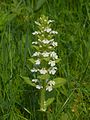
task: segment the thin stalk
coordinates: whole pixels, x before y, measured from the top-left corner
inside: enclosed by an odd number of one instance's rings
[[[42,90],[41,88],[41,92],[40,103],[40,111],[45,112],[46,111],[45,100],[45,88],[43,88]]]

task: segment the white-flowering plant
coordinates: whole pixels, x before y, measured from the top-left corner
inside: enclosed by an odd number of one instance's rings
[[[35,87],[36,87],[36,89],[40,90],[40,110],[42,111],[46,111],[47,107],[53,102],[54,98],[48,98],[46,101],[46,94],[47,94],[56,88],[59,87],[65,83],[65,79],[61,78],[55,78],[58,69],[57,66],[58,62],[60,61],[56,52],[56,48],[58,45],[58,44],[55,40],[55,35],[59,34],[57,33],[59,32],[55,31],[51,28],[53,26],[51,26],[54,21],[55,20],[49,20],[48,17],[47,17],[43,15],[43,16],[40,17],[38,21],[35,21],[35,23],[37,26],[38,30],[32,33],[32,35],[36,37],[36,41],[34,41],[32,42],[32,46],[34,49],[34,51],[31,58],[28,60],[33,63],[33,68],[31,68],[31,73],[34,74],[35,74],[32,80],[30,82],[29,78],[25,77],[23,77],[27,83]]]

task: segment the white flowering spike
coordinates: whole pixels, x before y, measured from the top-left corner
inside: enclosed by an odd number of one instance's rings
[[[52,91],[54,87],[53,86],[55,85],[55,81],[53,80],[55,76],[54,76],[56,73],[57,69],[56,65],[58,57],[57,53],[55,52],[56,50],[57,45],[58,47],[58,43],[55,41],[54,36],[59,33],[58,32],[53,30],[51,27],[52,26],[51,24],[55,21],[51,20],[48,20],[48,17],[45,17],[43,14],[43,17],[42,15],[38,21],[35,21],[36,26],[37,24],[37,28],[38,30],[33,32],[32,35],[34,35],[36,37],[37,41],[33,41],[32,44],[33,46],[32,47],[34,48],[34,52],[32,56],[33,69],[31,69],[31,72],[34,73],[34,79],[32,79],[32,83],[34,83],[37,89],[41,91],[40,94],[41,92],[40,102],[41,100],[40,105],[40,110],[42,111],[46,111],[47,103],[46,105],[45,99],[46,91],[50,92]]]
[[[44,75],[46,74],[55,75],[55,74],[57,70],[57,69],[56,65],[55,60],[58,59],[58,56],[54,50],[54,48],[58,46],[57,42],[54,39],[54,35],[57,34],[58,34],[58,32],[53,30],[52,31],[51,24],[51,23],[55,21],[51,20],[48,20],[48,18],[44,16],[42,18],[41,16],[39,21],[35,21],[35,23],[39,29],[39,30],[32,33],[34,35],[37,37],[37,41],[31,43],[35,45],[33,46],[36,46],[36,48],[38,47],[39,49],[35,49],[37,50],[33,53],[32,57],[35,57],[35,61],[34,68],[30,71],[33,72],[38,72],[38,74]],[[42,58],[44,58],[48,60],[44,62]],[[49,87],[49,92],[50,90],[51,89],[53,88],[50,88],[50,85]],[[45,66],[49,65],[48,68]],[[39,88],[40,86],[38,85],[37,87]],[[49,83],[50,82],[46,83],[49,84]],[[43,64],[43,68],[42,66]],[[38,66],[35,66],[36,65]]]

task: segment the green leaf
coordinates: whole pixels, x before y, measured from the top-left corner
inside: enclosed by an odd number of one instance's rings
[[[0,30],[2,30],[8,22],[12,21],[15,17],[15,15],[13,14],[9,14],[8,12],[6,13],[0,11]]]
[[[32,58],[31,58],[27,60],[34,64],[35,62],[36,61]]]
[[[35,11],[37,11],[42,7],[46,0],[38,0],[35,8]]]
[[[45,102],[45,106],[46,108],[53,102],[55,98],[48,98],[47,102],[46,100]]]
[[[43,58],[41,59],[47,62],[51,59],[48,57],[47,58]]]
[[[54,62],[56,63],[60,62],[61,59],[58,59]]]
[[[68,118],[68,114],[63,112],[61,115],[61,120],[68,120],[69,116]]]
[[[34,48],[38,51],[39,49],[39,47],[34,45],[31,46]]]
[[[55,83],[54,88],[57,88],[61,86],[66,83],[66,79],[62,78],[56,78],[54,79]]]
[[[25,82],[30,85],[34,87],[37,85],[35,83],[31,83],[33,82],[28,78],[30,77],[22,77],[21,75],[22,80],[23,78]]]
[[[65,86],[61,86],[63,87],[60,89],[60,91],[63,95],[67,96],[67,90]]]
[[[45,80],[49,78],[51,76],[48,74],[44,74],[46,75],[39,75],[38,78],[42,80]]]

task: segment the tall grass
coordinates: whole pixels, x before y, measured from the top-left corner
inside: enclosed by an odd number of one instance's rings
[[[67,79],[66,85],[59,88],[55,91],[55,100],[53,104],[48,108],[47,113],[47,117],[45,117],[45,120],[89,120],[90,118],[90,78],[90,1],[88,0],[31,0],[1,0],[0,3],[0,120],[40,120],[44,119],[42,115],[38,110],[38,91],[27,85],[25,83],[20,77],[21,75],[30,76],[31,78],[30,69],[27,65],[27,58],[31,57],[32,52],[32,48],[31,43],[33,40],[32,33],[35,29],[34,22],[41,14],[44,14],[55,20],[54,25],[59,34],[56,38],[59,45],[58,46],[57,52],[61,60],[60,64],[58,65],[59,71],[56,75],[63,77]]]

